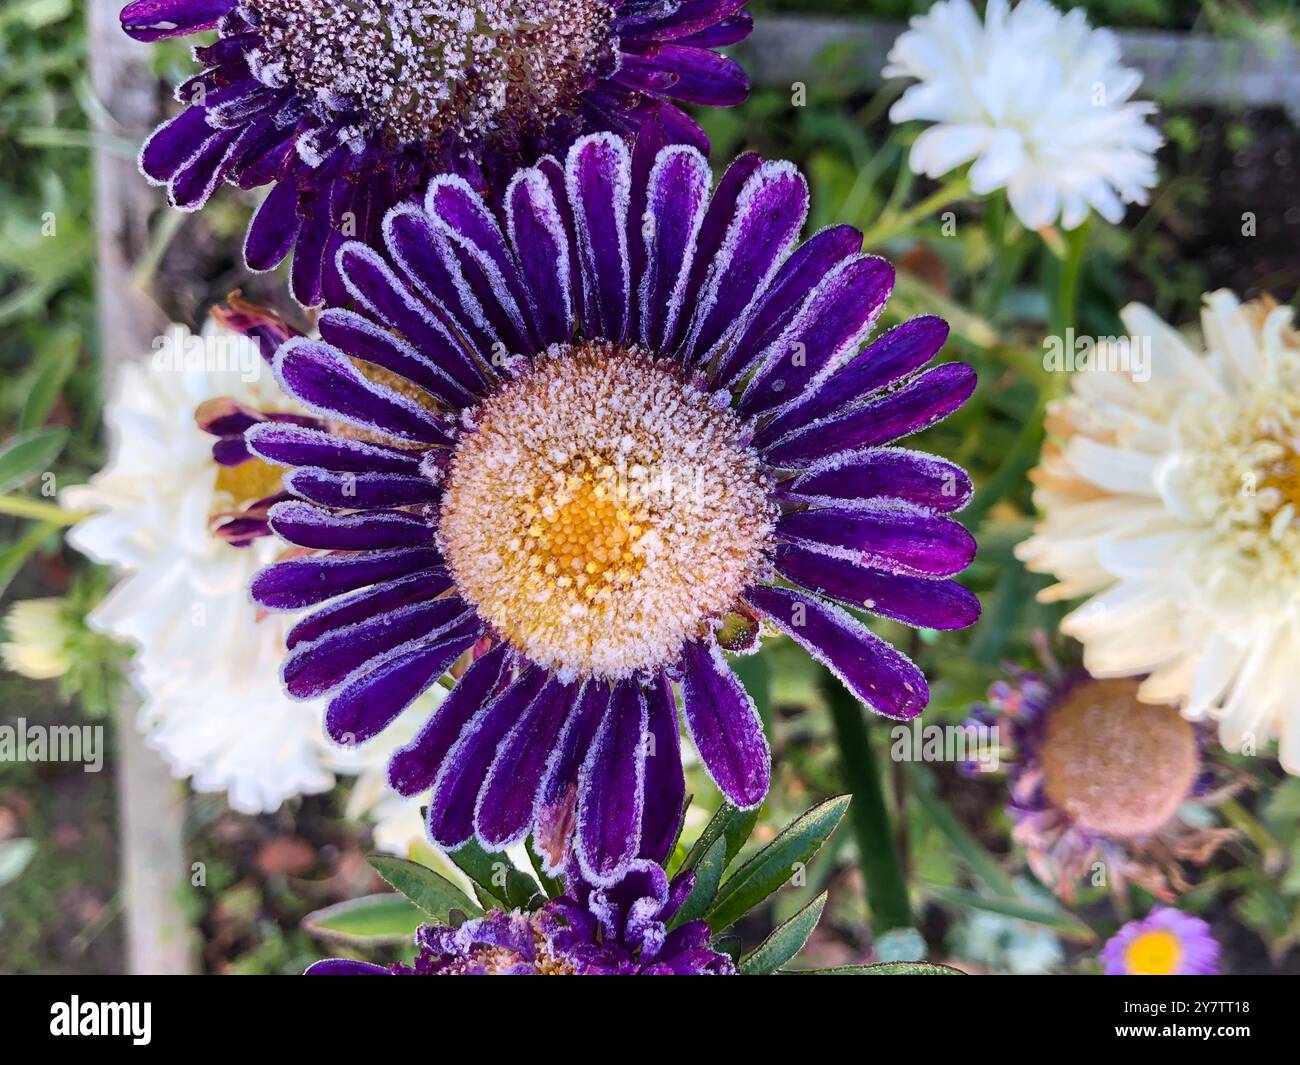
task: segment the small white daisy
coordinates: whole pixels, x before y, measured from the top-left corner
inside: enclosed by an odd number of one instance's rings
[[[1092,209],[1114,224],[1122,220],[1125,203],[1144,203],[1157,178],[1154,154],[1163,139],[1146,118],[1156,110],[1154,104],[1130,101],[1141,80],[1139,72],[1121,65],[1118,41],[1109,31],[1091,29],[1081,9],[1062,14],[1045,0],[1023,0],[1012,10],[1006,0],[990,0],[983,23],[967,0],[941,0],[925,15],[915,17],[890,51],[884,76],[917,78],[893,106],[889,115],[895,124],[920,119],[934,124],[917,138],[909,159],[913,171],[934,178],[969,163],[972,190],[981,196],[1005,187],[1013,210],[1027,227],[1035,230],[1059,221],[1068,230],[1080,225]]]
[[[1187,717],[1216,719],[1224,747],[1259,751],[1275,737],[1284,769],[1300,775],[1300,696],[1291,674],[1300,655],[1300,336],[1292,326],[1292,310],[1265,298],[1243,305],[1228,291],[1218,291],[1205,297],[1203,344],[1195,347],[1143,306],[1131,305],[1121,314],[1129,337],[1128,371],[1085,371],[1073,376],[1071,394],[1048,410],[1049,443],[1034,477],[1042,521],[1016,554],[1034,571],[1051,573],[1061,582],[1040,593],[1044,601],[1092,597],[1064,619],[1061,630],[1084,643],[1086,668],[1096,677],[1147,676],[1138,693],[1145,702],[1178,702]],[[1097,361],[1119,362],[1103,349]]]

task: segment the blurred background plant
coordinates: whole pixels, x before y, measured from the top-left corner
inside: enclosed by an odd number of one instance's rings
[[[747,148],[798,162],[813,183],[811,230],[832,222],[855,224],[900,270],[884,326],[919,313],[940,313],[953,327],[944,357],[972,362],[981,382],[971,402],[917,443],[970,469],[978,491],[961,518],[980,538],[979,560],[961,579],[981,596],[985,616],[973,630],[942,634],[872,621],[885,637],[914,656],[933,682],[926,722],[961,722],[1009,662],[1034,663],[1034,633],[1053,632],[1065,608],[1034,602],[1045,579],[1026,572],[1012,554],[1034,516],[1026,474],[1039,457],[1043,409],[1065,380],[1042,369],[1042,336],[1072,323],[1081,335],[1118,335],[1120,306],[1147,301],[1167,322],[1194,322],[1202,293],[1219,286],[1293,302],[1300,284],[1300,132],[1284,110],[1187,107],[1148,84],[1138,94],[1160,102],[1160,182],[1149,207],[1131,209],[1121,227],[1093,219],[1080,234],[1026,232],[999,193],[982,201],[935,196],[941,185],[915,176],[905,163],[917,126],[891,126],[886,114],[903,87],[855,65],[850,47],[832,46],[819,59],[798,107],[788,86],[758,86],[745,106],[702,115],[719,161]],[[123,650],[86,629],[83,617],[108,587],[105,574],[62,549],[54,491],[84,480],[102,464],[99,416],[103,401],[94,330],[93,144],[133,159],[137,146],[124,138],[96,143],[81,0],[11,0],[0,14],[0,402],[0,582],[7,610],[3,643],[24,644],[22,600],[58,600],[42,608],[59,630],[45,641],[48,680],[32,680],[20,647],[4,653],[13,670],[0,673],[0,725],[20,715],[35,723],[102,714],[123,674]],[[806,808],[872,775],[895,823],[890,847],[907,879],[903,896],[887,891],[867,823],[849,816],[805,873],[737,927],[752,944],[829,888],[827,911],[804,956],[815,965],[846,964],[916,950],[974,971],[1094,971],[1097,946],[1123,921],[1101,889],[1087,889],[1068,910],[1032,880],[1010,840],[1002,777],[889,760],[889,724],[879,719],[848,731],[816,664],[779,639],[738,665],[773,737],[775,779],[748,846],[761,845]],[[298,923],[311,911],[384,888],[367,865],[368,833],[345,816],[345,787],[254,819],[234,814],[215,796],[193,797],[187,827],[196,880],[184,898],[210,972],[297,972],[325,950]],[[102,774],[67,765],[0,762],[0,971],[119,971],[111,748]],[[1233,971],[1300,971],[1300,789],[1268,759],[1224,759],[1258,784],[1220,815],[1240,831],[1183,901],[1213,925]],[[148,285],[170,319],[200,327],[208,308],[234,287],[284,307],[281,276],[248,277],[238,258],[239,238],[254,200],[229,188],[200,216],[160,211],[137,284]],[[1244,41],[1300,42],[1300,13],[1291,1],[1090,0],[1085,6],[1094,24],[1215,35],[1231,48]],[[869,17],[896,22],[929,8],[929,0],[754,0],[756,22],[767,13]],[[702,771],[690,770],[687,843],[721,803]],[[154,49],[160,92],[190,71],[186,45]],[[1247,241],[1240,236],[1245,211],[1275,221]]]

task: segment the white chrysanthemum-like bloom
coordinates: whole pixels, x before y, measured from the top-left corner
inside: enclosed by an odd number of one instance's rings
[[[1122,220],[1125,203],[1144,203],[1157,178],[1154,153],[1163,140],[1146,118],[1155,111],[1154,104],[1130,101],[1141,80],[1139,72],[1121,65],[1118,41],[1109,31],[1091,29],[1081,9],[1062,14],[1045,0],[1023,0],[1012,10],[1006,0],[990,0],[983,23],[967,0],[941,0],[925,15],[915,17],[890,51],[884,76],[918,78],[890,109],[894,123],[921,119],[935,124],[917,138],[909,162],[914,171],[934,178],[973,161],[970,176],[973,192],[983,195],[1005,187],[1013,210],[1027,227],[1035,230],[1059,221],[1068,230],[1080,225],[1092,209],[1114,224]]]
[[[1177,703],[1190,719],[1216,718],[1225,748],[1259,750],[1276,737],[1283,768],[1300,775],[1300,689],[1293,676],[1300,651],[1300,336],[1293,327],[1291,309],[1264,299],[1243,305],[1227,290],[1206,296],[1200,351],[1143,306],[1131,305],[1121,315],[1130,335],[1126,351],[1110,344],[1091,362],[1127,368],[1076,372],[1071,394],[1051,407],[1046,425],[1051,439],[1034,476],[1042,522],[1016,552],[1032,571],[1052,573],[1060,582],[1040,594],[1044,601],[1092,597],[1063,620],[1062,631],[1084,643],[1086,668],[1096,677],[1146,676],[1138,692],[1143,701]]]
[[[354,751],[332,745],[322,729],[323,702],[298,702],[285,696],[277,675],[291,618],[263,612],[251,602],[247,590],[252,577],[281,550],[275,538],[263,537],[245,548],[234,547],[211,534],[211,517],[242,501],[232,499],[211,453],[214,439],[196,426],[195,409],[206,400],[226,395],[252,409],[295,410],[260,359],[249,369],[176,368],[157,358],[123,365],[104,413],[110,437],[110,459],[89,485],[65,489],[61,502],[72,510],[94,512],[70,531],[67,541],[88,557],[119,569],[122,578],[89,618],[91,626],[135,645],[132,679],[143,700],[138,726],[179,777],[189,777],[197,791],[225,792],[231,807],[247,814],[273,810],[289,798],[330,789],[337,773],[382,772],[394,743],[378,741]],[[189,343],[190,335],[175,325],[169,334],[175,349]],[[388,849],[405,852],[394,831],[382,830]],[[407,824],[406,812],[389,803],[382,812]],[[232,334],[213,326],[205,335]]]

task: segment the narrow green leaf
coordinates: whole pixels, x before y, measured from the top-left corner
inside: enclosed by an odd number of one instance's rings
[[[912,785],[911,794],[933,824],[943,835],[972,872],[990,891],[1005,898],[1016,898],[1018,893],[1011,879],[1001,867],[997,859],[963,826],[937,792],[932,774],[918,763],[906,762],[904,768]]]
[[[75,330],[64,330],[55,335],[40,354],[40,369],[29,390],[22,409],[19,425],[20,431],[27,432],[36,429],[44,423],[77,363],[80,352],[80,340]]]
[[[685,871],[694,868],[718,839],[722,837],[729,819],[736,812],[735,808],[724,802],[711,818],[695,841],[679,869],[671,872]]]
[[[829,799],[807,811],[783,830],[776,838],[725,880],[706,919],[715,932],[727,927],[789,881],[796,867],[812,857],[838,825],[849,805],[850,795]]]
[[[973,893],[929,885],[924,888],[932,898],[961,910],[975,909],[1017,918],[1054,929],[1059,935],[1077,942],[1087,943],[1096,942],[1096,933],[1075,916],[1061,909],[1054,909],[1017,898],[987,897]]]
[[[67,430],[56,428],[25,433],[12,440],[0,450],[0,494],[9,492],[36,474],[47,471],[61,452],[68,438]]]
[[[309,933],[325,938],[359,944],[372,944],[397,943],[408,941],[419,926],[427,922],[427,915],[404,896],[394,893],[383,893],[345,901],[313,912],[303,919],[302,924]]]
[[[485,894],[507,909],[527,907],[534,898],[542,894],[540,887],[532,877],[518,870],[504,852],[492,853],[486,852],[474,838],[448,854],[450,858],[480,889],[479,898],[488,907],[488,900],[484,898]]]
[[[0,595],[3,595],[9,584],[32,554],[52,535],[59,531],[59,527],[51,523],[43,522],[31,525],[18,540],[11,544],[0,547]]]
[[[726,850],[724,862],[724,868],[731,864],[749,839],[758,820],[762,808],[761,804],[749,810],[735,810],[724,828],[723,835],[726,842]]]
[[[532,869],[544,892],[548,898],[554,898],[563,894],[564,886],[561,879],[548,875],[543,867],[542,859],[536,854],[531,833],[524,844]]]
[[[446,924],[452,909],[458,909],[470,916],[479,916],[482,911],[453,883],[434,871],[420,864],[391,856],[375,854],[369,857],[370,863],[383,879],[437,922]]]
[[[727,843],[725,838],[718,838],[694,868],[695,884],[681,908],[671,921],[670,928],[701,918],[707,913],[716,896],[726,864]]]
[[[790,919],[778,927],[753,951],[742,959],[738,968],[740,975],[767,975],[775,972],[798,953],[803,948],[819,920],[827,899],[827,893],[823,892]]]
[[[805,970],[784,970],[781,975],[824,975],[828,976],[847,975],[930,975],[938,976],[966,975],[962,970],[948,966],[925,962],[890,962],[867,965],[845,965],[826,968]]]

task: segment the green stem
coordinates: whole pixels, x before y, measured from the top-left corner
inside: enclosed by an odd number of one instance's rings
[[[22,496],[0,495],[0,513],[20,517],[36,519],[58,526],[71,526],[91,516],[87,513],[66,510],[55,503],[45,502]]]
[[[908,210],[896,215],[890,214],[883,215],[864,235],[863,244],[865,248],[876,247],[888,240],[905,233],[918,223],[948,205],[965,197],[970,191],[969,178],[964,174],[951,180]]]
[[[1086,221],[1067,233],[1065,254],[1061,269],[1056,310],[1058,320],[1054,323],[1056,335],[1063,338],[1066,330],[1076,324],[1081,271],[1087,237],[1088,225]]]
[[[846,691],[841,683],[827,672],[823,678],[823,691],[829,706],[836,733],[845,785],[853,795],[849,816],[857,844],[874,933],[877,937],[893,929],[914,927],[905,879],[891,821],[886,806],[880,770],[872,747],[863,707]]]

